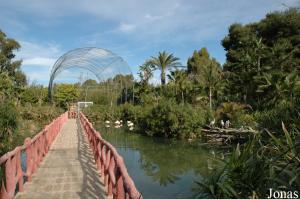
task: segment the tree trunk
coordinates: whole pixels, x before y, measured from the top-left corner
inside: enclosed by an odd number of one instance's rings
[[[209,88],[209,102],[210,110],[212,107],[212,91],[210,86]]]
[[[165,76],[165,72],[162,68],[161,73],[161,84],[164,86],[166,83]]]
[[[182,97],[182,101],[184,104],[184,95],[183,91],[181,93]]]

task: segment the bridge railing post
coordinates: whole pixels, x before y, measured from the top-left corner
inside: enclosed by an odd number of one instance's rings
[[[24,177],[27,177],[28,182],[32,180],[32,174],[34,173],[48,151],[52,142],[60,130],[63,124],[67,119],[68,114],[66,112],[56,119],[49,125],[48,125],[39,133],[32,139],[30,138],[26,138],[23,145],[17,147],[12,151],[8,152],[0,157],[0,166],[4,171],[4,179],[1,179],[0,199],[13,199],[18,185],[18,191],[23,192]],[[24,172],[22,170],[22,153],[26,154],[26,168]]]
[[[123,179],[121,174],[119,170],[117,170],[117,174],[116,176],[117,180],[116,184],[117,182],[117,186],[116,195],[117,199],[123,199],[124,197],[124,190]]]
[[[24,142],[26,157],[26,169],[25,174],[27,177],[29,182],[33,181],[32,180],[33,164],[32,152],[32,148],[28,146],[32,145],[31,144],[31,140],[30,138],[26,138]]]
[[[81,111],[78,116],[84,131],[88,138],[90,146],[93,151],[95,161],[101,177],[104,181],[105,186],[107,186],[107,195],[114,198],[121,199],[141,199],[143,198],[140,192],[137,190],[133,181],[129,175],[122,157],[121,157],[113,146],[102,138],[99,132],[96,131],[88,120]]]

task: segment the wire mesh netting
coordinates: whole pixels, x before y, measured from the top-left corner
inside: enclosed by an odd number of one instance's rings
[[[54,81],[57,77],[60,74],[64,71],[75,68],[79,68],[84,69],[89,71],[95,75],[99,82],[103,82],[109,79],[111,79],[120,74],[123,75],[128,75],[132,74],[130,68],[126,62],[119,56],[108,50],[99,48],[91,47],[86,48],[79,48],[68,52],[59,58],[54,65],[51,72],[49,84],[49,95],[52,96],[53,90]]]

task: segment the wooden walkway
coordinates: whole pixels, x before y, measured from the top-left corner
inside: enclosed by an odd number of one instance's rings
[[[24,192],[19,192],[15,198],[20,199],[65,199],[102,199],[107,198],[106,193],[106,189],[103,182],[100,177],[95,165],[95,162],[85,134],[81,132],[81,127],[79,121],[72,119],[68,119],[54,142],[45,158],[35,174],[33,175],[32,182],[27,182],[24,186]]]

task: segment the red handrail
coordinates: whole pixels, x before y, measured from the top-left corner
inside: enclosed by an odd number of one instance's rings
[[[47,153],[53,141],[59,132],[62,126],[68,118],[68,111],[63,114],[55,119],[52,123],[48,125],[39,133],[32,139],[26,138],[23,146],[18,146],[12,151],[7,153],[0,157],[0,167],[4,168],[4,173],[5,182],[1,179],[0,199],[10,199],[14,198],[15,192],[18,184],[18,189],[21,193],[23,190],[23,183],[24,185],[23,177],[26,176],[29,182],[31,181],[32,175],[37,169],[43,158]],[[26,156],[26,169],[25,174],[22,170],[21,165],[21,152],[25,150]]]
[[[80,120],[85,132],[87,135],[90,145],[92,149],[97,166],[97,168],[100,172],[105,184],[108,188],[107,195],[109,196],[113,196],[113,198],[122,199],[124,198],[129,199],[141,199],[143,198],[141,194],[137,189],[133,181],[129,175],[122,157],[118,153],[115,148],[101,137],[100,133],[95,130],[92,125],[88,120],[83,113],[80,113]]]

